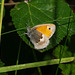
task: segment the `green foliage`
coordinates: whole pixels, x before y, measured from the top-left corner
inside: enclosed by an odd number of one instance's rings
[[[75,33],[74,29],[75,27],[74,28],[75,24],[74,26],[75,23],[72,23],[72,22],[74,19],[73,13],[70,15],[71,10],[67,4],[61,0],[56,1],[54,0],[50,0],[50,2],[48,3],[46,3],[41,0],[42,2],[42,3],[38,1],[37,2],[33,1],[32,2],[27,4],[25,3],[21,3],[15,6],[11,11],[11,13],[12,19],[16,28],[17,29],[24,28],[23,30],[19,31],[17,31],[19,35],[24,34],[22,33],[27,32],[27,28],[28,26],[32,27],[36,25],[41,24],[54,23],[56,26],[56,31],[52,38],[50,39],[50,43],[48,47],[46,49],[40,50],[39,51],[41,52],[46,51],[52,48],[58,44],[59,44],[60,41],[67,35],[67,31],[69,20],[69,18],[71,18],[70,21],[71,28],[69,29],[71,29],[70,34],[71,35]],[[31,45],[29,46],[33,48],[33,45],[31,44],[29,44],[29,40],[26,35],[24,35],[20,37],[27,43],[25,44]]]
[[[75,36],[72,36],[70,41],[69,46],[66,46],[60,45],[55,49],[53,53],[55,57],[56,56],[57,58],[64,57],[62,58],[74,56],[75,58],[75,45],[74,47],[75,43]],[[60,64],[59,67],[62,71],[62,74],[65,75],[75,75],[75,61],[72,61],[74,62],[64,64]],[[73,44],[74,44],[74,45],[73,46]]]
[[[62,58],[61,61],[62,62],[60,63],[72,62],[67,64],[60,64],[59,63],[59,59],[57,59],[49,60],[53,58],[51,54],[50,56],[50,53],[45,54],[44,58],[42,59],[47,61],[45,61],[37,62],[24,64],[20,65],[9,66],[1,68],[0,68],[0,72],[5,72],[23,69],[28,68],[32,68],[37,67],[50,65],[59,64],[59,65],[59,67],[62,71],[62,74],[65,75],[71,75],[69,74],[73,75],[75,74],[75,70],[74,70],[75,68],[75,61],[73,62],[70,61],[73,61],[74,60],[75,52],[74,50],[75,48],[73,45],[75,45],[74,42],[73,43],[74,39],[73,40],[73,41],[72,41],[69,36],[71,36],[74,34],[75,34],[75,14],[73,13],[72,12],[70,8],[67,3],[66,3],[61,0],[31,0],[31,1],[29,0],[29,3],[27,4],[23,2],[19,4],[18,4],[11,10],[10,14],[12,18],[14,25],[16,29],[17,30],[9,31],[11,32],[6,32],[8,33],[12,32],[17,31],[18,34],[20,35],[24,33],[25,32],[27,32],[27,28],[28,26],[33,27],[40,24],[46,24],[51,23],[56,25],[56,31],[52,38],[50,39],[50,43],[47,48],[42,50],[38,50],[39,52],[43,52],[49,50],[54,47],[62,41],[65,36],[68,36],[67,38],[69,43],[67,43],[69,44],[64,46],[62,45],[58,45],[54,51],[53,50],[53,55],[57,58]],[[22,35],[24,36],[20,36],[26,44],[27,44],[32,48],[34,48],[31,42],[29,45],[29,43],[30,41],[26,35]],[[2,62],[0,62],[0,67],[1,67],[4,66]],[[1,73],[1,75],[6,75],[6,73]],[[0,8],[1,10],[1,6]],[[69,58],[66,58],[67,57]],[[74,58],[71,58],[72,57]]]
[[[1,60],[0,62],[0,67],[3,67],[4,65],[4,64]],[[0,73],[0,75],[7,75],[7,73]]]

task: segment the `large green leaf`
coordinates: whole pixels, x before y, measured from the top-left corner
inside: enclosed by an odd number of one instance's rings
[[[56,25],[56,31],[52,38],[50,39],[50,43],[46,49],[40,50],[39,51],[41,52],[46,51],[52,48],[58,44],[59,44],[59,43],[67,34],[68,22],[70,26],[71,24],[69,23],[72,23],[70,35],[74,34],[75,33],[74,28],[75,24],[74,21],[73,17],[74,19],[73,12],[71,15],[71,10],[68,5],[69,4],[67,4],[61,0],[56,0],[58,1],[54,0],[49,0],[46,2],[42,0],[39,1],[39,0],[35,1],[33,1],[27,4],[25,3],[21,3],[17,5],[11,10],[11,14],[13,22],[16,28],[16,29],[25,28],[19,31],[17,31],[19,35],[24,34],[22,33],[27,32],[27,28],[28,26],[32,27],[37,25],[39,24],[43,24],[52,23]],[[21,37],[29,46],[33,48],[33,45],[31,43],[29,44],[29,40],[27,36],[25,35],[21,36]],[[71,18],[70,20],[68,19]]]

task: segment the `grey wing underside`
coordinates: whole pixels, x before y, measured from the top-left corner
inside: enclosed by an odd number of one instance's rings
[[[28,35],[31,41],[33,40],[36,44],[37,43],[41,40],[39,39],[42,39],[42,33],[41,33],[36,30],[33,30],[29,32]]]

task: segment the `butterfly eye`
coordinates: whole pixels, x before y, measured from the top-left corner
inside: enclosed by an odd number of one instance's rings
[[[51,28],[48,29],[51,30]]]
[[[46,27],[48,28],[46,29],[51,30],[51,27],[49,26]]]

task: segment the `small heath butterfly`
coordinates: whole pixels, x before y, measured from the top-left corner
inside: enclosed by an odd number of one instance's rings
[[[30,40],[34,46],[35,49],[42,49],[46,48],[49,44],[49,40],[53,35],[55,31],[56,28],[54,24],[41,24],[36,26],[35,26],[31,28],[29,26],[27,29],[27,33],[26,33],[30,39]]]

